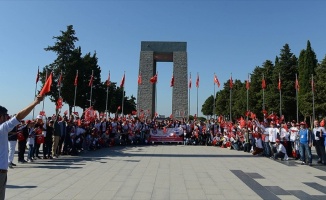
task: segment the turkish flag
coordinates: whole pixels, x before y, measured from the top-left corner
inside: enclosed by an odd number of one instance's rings
[[[92,87],[93,83],[93,78],[94,80],[93,75],[92,73],[89,83],[89,87]]]
[[[63,78],[62,77],[62,71],[58,80],[58,85],[60,88],[61,84]]]
[[[57,109],[61,109],[62,107],[63,100],[60,96],[57,101],[57,106],[56,107]]]
[[[170,87],[173,87],[174,85],[174,76],[172,74],[171,82],[170,83]]]
[[[39,80],[39,67],[38,69],[36,79],[36,85]]]
[[[120,86],[121,87],[119,88],[124,87],[125,79],[125,74],[124,74],[121,80]]]
[[[138,79],[138,85],[141,85],[142,83],[142,78],[141,74],[139,74]]]
[[[108,77],[108,78],[106,82],[107,87],[109,87],[110,83],[111,83],[110,80],[110,71]]]
[[[230,89],[234,88],[233,87],[233,83],[232,76],[231,76],[229,81]]]
[[[264,78],[262,80],[262,89],[266,89],[266,82]]]
[[[298,92],[300,88],[299,83],[297,78],[296,77],[295,84],[295,88]]]
[[[246,82],[246,88],[248,91],[250,87],[250,83],[248,79]]]
[[[51,72],[49,77],[47,79],[42,89],[39,94],[41,96],[45,95],[46,93],[50,92],[51,87],[52,83],[52,79],[53,75],[52,72]]]
[[[218,87],[220,87],[220,83],[216,75],[214,73],[214,83],[216,83]]]
[[[150,82],[153,84],[157,82],[157,74],[155,74],[151,79],[150,77]]]
[[[199,88],[199,75],[197,75],[196,83],[196,87]]]
[[[77,86],[78,84],[78,70],[77,70],[74,82],[74,86]]]
[[[192,83],[191,74],[189,80],[189,85],[188,86],[190,90],[192,86]]]

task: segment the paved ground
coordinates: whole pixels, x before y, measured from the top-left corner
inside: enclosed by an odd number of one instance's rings
[[[68,199],[103,200],[112,199],[116,200],[123,199],[137,199],[141,200],[152,199],[196,199],[200,200],[207,199],[326,199],[326,166],[316,166],[312,167],[299,165],[299,161],[292,160],[279,162],[263,157],[255,157],[248,153],[216,147],[172,145],[154,145],[152,146],[136,146],[107,148],[91,152],[85,152],[78,156],[64,156],[54,160],[38,160],[33,163],[23,164],[9,170],[6,194],[6,199],[14,200],[23,199],[59,200]]]

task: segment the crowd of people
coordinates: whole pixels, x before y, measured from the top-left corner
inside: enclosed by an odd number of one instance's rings
[[[183,145],[198,145],[215,146],[248,152],[257,155],[268,157],[274,159],[286,160],[290,157],[301,160],[301,164],[305,164],[312,165],[312,158],[311,149],[314,145],[318,158],[317,163],[326,164],[325,143],[326,131],[324,127],[324,120],[320,123],[315,120],[313,129],[309,129],[305,122],[298,123],[294,121],[287,123],[281,121],[265,120],[262,123],[255,119],[247,121],[242,119],[235,123],[212,119],[202,122],[195,120],[187,121],[183,119],[179,120],[165,119],[141,120],[135,117],[119,118],[108,118],[102,117],[89,121],[76,117],[71,117],[56,115],[49,117],[38,115],[34,121],[28,120],[26,121],[22,120],[20,125],[14,128],[9,134],[9,152],[8,165],[11,169],[16,165],[13,162],[15,143],[18,139],[18,163],[33,162],[37,159],[53,159],[57,158],[61,155],[78,155],[78,153],[85,150],[89,151],[118,145],[151,144],[151,137],[158,129],[173,128],[182,128],[183,132],[176,137],[183,137]],[[26,149],[28,151],[26,160],[24,157]],[[42,154],[39,152],[42,145]]]
[[[261,123],[255,118],[245,120],[242,118],[234,123],[225,121],[219,118],[205,121],[178,119],[146,119],[133,116],[109,118],[101,117],[97,117],[92,120],[86,120],[72,115],[71,117],[56,115],[49,117],[39,115],[33,120],[23,120],[27,115],[44,97],[39,96],[32,104],[16,115],[10,117],[4,107],[0,107],[1,137],[1,143],[0,154],[1,158],[0,169],[0,175],[5,174],[0,181],[6,183],[6,178],[7,168],[13,168],[17,165],[14,162],[15,149],[18,142],[18,163],[23,164],[27,162],[33,162],[38,159],[55,159],[62,155],[77,155],[82,151],[90,151],[118,145],[135,145],[152,144],[151,137],[161,129],[173,128],[177,128],[182,131],[172,137],[182,137],[183,145],[199,145],[214,146],[248,152],[255,156],[259,155],[275,159],[287,160],[290,156],[294,159],[300,160],[302,165],[307,164],[311,166],[313,163],[313,157],[310,149],[314,146],[317,154],[318,159],[316,163],[326,165],[326,156],[325,152],[326,140],[326,133],[324,120],[321,121],[315,120],[313,124],[314,127],[310,129],[305,122],[299,122],[294,121],[287,123],[282,120],[265,119]],[[1,187],[0,196],[4,196],[5,188]]]

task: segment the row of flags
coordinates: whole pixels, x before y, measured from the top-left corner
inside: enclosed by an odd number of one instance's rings
[[[40,93],[40,94],[44,94],[50,91],[51,90],[49,90],[52,84],[52,80],[53,76],[52,71],[49,76],[49,77],[46,78],[46,82]],[[149,81],[153,84],[157,83],[158,79],[158,73],[157,73],[152,77],[151,77]],[[214,77],[213,82],[219,87],[220,87],[220,83],[218,79],[216,74],[214,72]],[[94,77],[93,73],[90,78],[88,86],[92,88]],[[262,89],[266,89],[266,82],[263,74],[262,82],[261,85]],[[298,92],[300,88],[297,76],[296,77],[295,84],[295,88]],[[62,71],[58,80],[58,85],[60,88],[63,78],[62,73]],[[125,72],[120,83],[120,87],[124,87],[125,81]],[[74,85],[77,86],[78,84],[78,70],[77,70],[74,82]],[[229,86],[231,90],[233,87],[233,83],[232,74],[229,80]],[[250,85],[249,75],[246,81],[246,89],[249,90],[250,86]],[[142,77],[140,73],[138,76],[138,85],[142,85]],[[192,87],[192,83],[191,74],[190,74],[188,86],[190,90]],[[110,70],[109,72],[108,79],[106,80],[106,84],[108,87],[111,83],[110,78]],[[170,87],[174,87],[174,82],[175,80],[173,74],[170,83]],[[278,90],[281,90],[281,78],[279,74],[278,87],[277,85]],[[196,88],[199,88],[199,76],[197,73],[196,84]],[[314,82],[312,77],[311,84],[312,89],[313,91],[315,87]],[[36,84],[39,80],[39,68],[37,73],[36,80]]]

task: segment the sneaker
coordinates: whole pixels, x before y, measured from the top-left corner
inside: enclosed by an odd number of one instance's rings
[[[301,165],[305,165],[305,162],[302,162]]]
[[[9,168],[13,169],[13,167],[12,163],[9,163],[8,166]]]
[[[12,161],[11,164],[12,166],[16,166],[16,163],[15,165]]]
[[[28,159],[27,161],[28,163],[33,162],[33,159]]]

